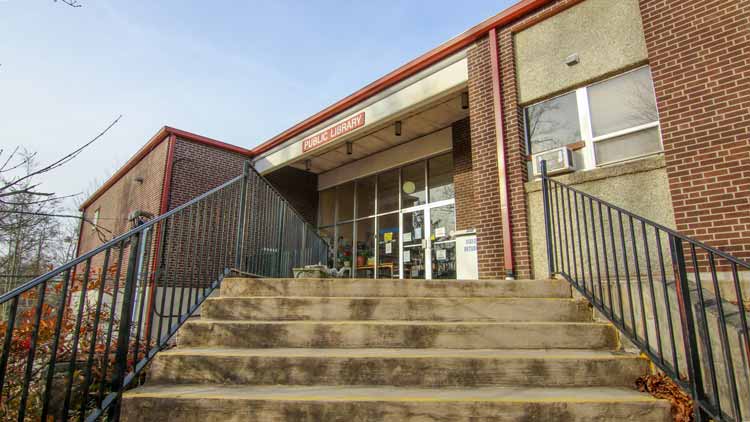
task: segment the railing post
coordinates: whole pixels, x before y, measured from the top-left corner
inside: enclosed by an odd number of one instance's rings
[[[670,233],[669,238],[672,261],[675,277],[675,285],[684,345],[690,387],[693,399],[696,404],[694,409],[695,421],[699,422],[703,420],[699,404],[704,396],[699,357],[699,352],[694,325],[694,318],[690,295],[690,290],[687,278],[687,273],[682,240]],[[676,363],[676,371],[679,377],[679,364]]]
[[[241,185],[240,200],[237,234],[235,252],[235,268],[238,270],[242,270],[242,248],[244,241],[245,218],[247,197],[247,190],[250,171],[250,161],[245,161],[243,168],[243,177]]]
[[[120,321],[118,331],[117,344],[112,381],[112,391],[117,392],[118,396],[114,405],[110,407],[109,420],[115,421],[119,420],[122,388],[126,373],[132,321],[132,309],[134,305],[133,301],[135,297],[138,274],[137,263],[138,265],[138,255],[140,248],[141,232],[136,232],[130,241],[131,243],[123,297],[123,302],[120,315]]]
[[[541,160],[541,175],[543,208],[546,244],[546,248],[548,264],[548,275],[551,279],[555,272],[553,251],[552,248],[552,238],[551,215],[549,196],[549,182],[547,172],[546,160]]]
[[[281,201],[279,209],[279,218],[278,239],[277,246],[278,244],[277,259],[277,277],[281,277],[281,273],[283,248],[283,241],[285,221],[284,203]]]

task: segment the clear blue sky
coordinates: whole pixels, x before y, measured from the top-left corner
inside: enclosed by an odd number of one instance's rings
[[[449,0],[391,1],[297,1],[81,0],[81,9],[48,0],[0,0],[0,147],[19,145],[38,151],[41,161],[54,159],[94,136],[119,114],[125,116],[111,132],[72,163],[44,178],[44,188],[63,195],[92,189],[92,182],[101,183],[165,124],[250,148],[426,51],[513,4],[512,0],[458,2]]]

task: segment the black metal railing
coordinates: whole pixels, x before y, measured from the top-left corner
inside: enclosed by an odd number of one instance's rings
[[[741,421],[750,415],[750,345],[748,327],[747,306],[743,299],[743,283],[750,272],[750,264],[647,219],[550,178],[543,161],[541,182],[549,273],[562,276],[604,316],[608,319],[661,370],[692,396],[696,420]]]
[[[121,393],[143,382],[144,368],[157,352],[171,344],[170,338],[233,269],[259,276],[289,276],[293,266],[325,262],[328,253],[326,243],[270,184],[246,163],[243,174],[156,218],[1,296],[0,304],[9,304],[9,310],[0,326],[0,420],[76,420],[118,419]]]

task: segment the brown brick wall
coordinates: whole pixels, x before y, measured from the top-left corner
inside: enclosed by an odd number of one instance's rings
[[[220,149],[188,140],[177,138],[174,150],[174,156],[169,204],[168,209],[172,209],[221,184],[232,178],[242,174],[244,161],[248,159],[244,155]]]
[[[474,182],[475,214],[477,233],[480,278],[493,278],[504,277],[502,233],[495,129],[492,94],[492,80],[489,44],[488,38],[482,38],[468,51],[471,140]],[[578,0],[563,0],[551,4],[507,26],[499,28],[497,32],[498,40],[504,122],[505,150],[506,155],[514,266],[517,278],[533,277],[529,239],[527,210],[524,185],[527,178],[526,151],[523,126],[522,109],[518,106],[515,62],[512,30],[581,2]]]
[[[663,138],[668,175],[678,231],[694,237],[744,259],[750,258],[750,0],[641,0],[640,4],[650,64],[654,81]]]
[[[488,39],[484,38],[468,51],[468,78],[471,144],[474,187],[475,227],[477,235],[479,278],[483,279],[504,278],[502,261],[503,257],[500,203],[493,106],[490,56]]]
[[[165,140],[160,143],[118,181],[85,209],[84,214],[88,220],[92,220],[96,210],[100,208],[100,213],[98,225],[110,230],[113,234],[105,233],[105,240],[109,240],[115,236],[125,232],[132,227],[127,220],[127,216],[131,211],[142,210],[158,215],[160,206],[162,188],[169,143]],[[79,255],[99,246],[103,243],[90,224],[84,223],[82,227],[79,250]],[[143,177],[143,183],[136,182],[136,177]]]
[[[472,158],[470,125],[469,118],[465,118],[452,124],[453,150],[453,179],[455,196],[456,216],[456,226],[457,230],[473,229],[475,227],[473,179],[472,168]]]

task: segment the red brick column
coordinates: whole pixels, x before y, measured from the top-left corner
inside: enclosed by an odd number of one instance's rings
[[[493,105],[490,56],[488,39],[484,38],[468,51],[468,78],[472,168],[473,166],[475,227],[477,234],[479,276],[482,279],[504,278],[503,267],[502,226],[498,177],[496,142]]]
[[[694,237],[744,259],[750,258],[750,0],[640,0],[640,6],[660,117],[668,175],[678,231]]]

